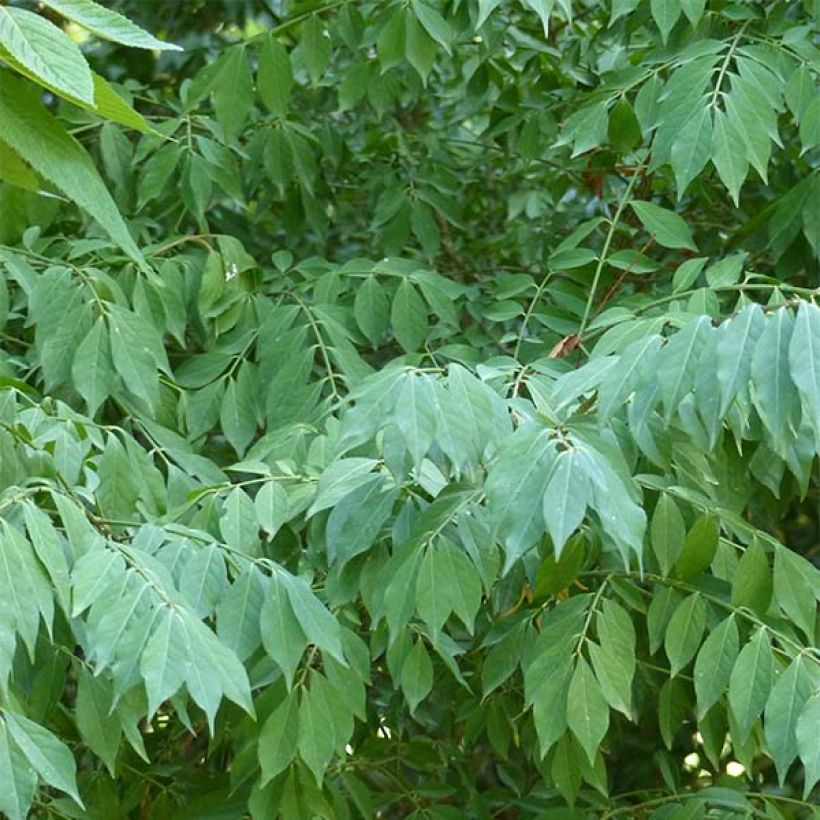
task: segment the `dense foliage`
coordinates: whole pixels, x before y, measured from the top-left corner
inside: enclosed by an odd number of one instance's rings
[[[820,526],[820,171],[820,104],[811,2],[688,0],[441,0],[273,2],[14,0],[0,6],[0,811],[10,818],[352,818],[811,817],[820,773],[820,656],[817,652]]]

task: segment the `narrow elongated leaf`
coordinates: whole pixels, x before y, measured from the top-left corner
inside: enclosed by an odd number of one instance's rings
[[[732,604],[736,607],[746,607],[761,615],[765,614],[770,602],[772,594],[772,573],[766,553],[758,541],[753,541],[746,549],[737,565],[732,583]]]
[[[267,37],[259,54],[259,58],[257,74],[257,86],[260,97],[271,112],[283,118],[287,112],[293,81],[292,71],[288,54],[275,35],[271,33]]]
[[[283,573],[280,577],[280,583],[284,585],[294,613],[301,627],[309,641],[325,651],[342,663],[346,663],[344,652],[341,642],[341,631],[338,621],[319,600],[304,579]]]
[[[739,651],[739,636],[734,614],[719,624],[705,640],[696,658],[694,669],[694,682],[697,702],[698,719],[702,719],[728,688],[730,677]]]
[[[139,669],[144,681],[148,700],[148,712],[150,716],[154,715],[162,702],[174,695],[184,682],[188,664],[185,630],[180,616],[171,608],[162,607],[155,630],[147,642],[140,658]]]
[[[814,429],[816,434],[820,437],[820,308],[808,301],[802,301],[799,306],[793,332],[789,345],[789,370],[791,378],[799,390],[804,416]]]
[[[700,594],[693,593],[679,603],[668,623],[664,644],[665,650],[670,663],[670,671],[673,676],[687,665],[697,651],[700,646],[706,619],[706,605]]]
[[[714,109],[714,126],[712,134],[711,159],[722,182],[726,185],[736,206],[739,204],[739,194],[748,172],[748,162],[745,146],[742,138],[733,124],[722,110]]]
[[[817,742],[818,732],[820,732],[820,693],[816,693],[805,704],[799,716],[796,726],[796,737],[798,752],[806,770],[804,786],[804,799],[807,799],[814,786],[820,777],[820,746]]]
[[[574,448],[568,448],[558,454],[543,496],[543,514],[547,529],[552,539],[556,558],[560,558],[565,543],[583,519],[590,496],[590,480],[584,469],[584,463]]]
[[[131,236],[111,196],[87,153],[77,141],[63,130],[56,119],[45,109],[31,89],[10,76],[4,76],[0,88],[0,118],[4,122],[3,141],[9,145],[39,173],[55,185],[96,220],[125,252],[143,268],[147,268],[146,262]],[[0,13],[11,10],[4,7]]]
[[[308,641],[294,612],[285,586],[275,576],[267,586],[264,601],[260,613],[260,630],[262,643],[267,653],[281,669],[289,688],[291,686],[296,669],[307,645]]]
[[[507,550],[506,569],[543,534],[545,527],[542,508],[542,500],[556,456],[555,441],[546,430],[526,431],[520,429],[509,441],[489,473],[486,485],[490,518]]]
[[[26,820],[37,785],[37,776],[34,769],[11,738],[5,721],[0,719],[0,781],[5,786],[0,792],[0,809],[11,820]]]
[[[70,749],[51,732],[44,727],[19,714],[6,711],[4,717],[9,736],[25,757],[31,766],[45,783],[69,795],[80,807],[84,807],[77,788],[75,762]]]
[[[417,469],[435,439],[436,431],[436,409],[433,382],[424,374],[407,374],[399,394],[395,414],[395,421],[404,439],[406,447],[411,456],[414,465]]]
[[[649,202],[631,201],[630,205],[646,230],[651,234],[660,245],[670,248],[684,248],[697,252],[691,232],[685,221],[676,213]]]
[[[567,700],[567,724],[585,752],[590,762],[594,761],[596,754],[609,726],[609,709],[600,687],[592,671],[584,658],[579,658],[569,686],[569,692]]]
[[[729,686],[729,702],[739,730],[738,744],[745,742],[756,720],[760,714],[769,696],[773,680],[774,664],[770,641],[766,629],[760,628],[741,650],[731,675]]]
[[[260,616],[265,595],[265,584],[262,575],[254,566],[250,566],[235,581],[219,602],[216,612],[218,637],[243,661],[259,646],[261,641]]]
[[[803,632],[810,641],[814,640],[815,633],[816,613],[817,570],[805,559],[785,548],[779,548],[775,551],[774,574],[774,586],[775,600],[778,606]]]
[[[798,753],[798,743],[796,735],[797,723],[802,710],[814,691],[812,676],[802,655],[798,655],[778,677],[767,699],[764,712],[764,732],[769,751],[775,762],[779,780],[782,786],[789,767]]]
[[[253,101],[253,79],[244,46],[239,44],[229,50],[219,73],[214,81],[213,92],[214,108],[219,122],[228,140],[232,139],[242,128]]]
[[[101,316],[96,321],[77,349],[72,368],[72,377],[75,386],[87,403],[89,415],[94,416],[100,405],[111,395],[116,383],[116,374],[110,348],[109,333],[104,320]]]
[[[50,8],[102,38],[134,48],[154,50],[183,50],[179,46],[159,40],[122,15],[106,8],[92,0],[42,0],[42,5]]]
[[[401,676],[401,685],[412,714],[420,702],[429,694],[433,684],[433,668],[426,648],[422,640],[418,639],[404,660]]]
[[[775,451],[784,454],[796,430],[800,406],[800,399],[791,377],[789,351],[795,321],[788,310],[778,310],[767,317],[753,354],[751,364],[752,396],[762,422],[770,433]]]
[[[680,200],[687,187],[704,168],[712,155],[712,141],[713,133],[711,109],[704,103],[703,107],[690,118],[681,130],[671,149],[671,163],[675,174],[678,198]]]
[[[84,742],[105,764],[112,778],[115,774],[115,766],[117,754],[122,736],[122,728],[118,719],[111,715],[113,704],[113,689],[109,680],[103,676],[94,677],[88,670],[81,668],[78,681],[76,707],[76,717],[77,727]]]
[[[391,324],[397,341],[407,353],[415,353],[425,340],[428,329],[428,319],[425,305],[415,288],[408,280],[403,279],[395,293],[391,307]]]
[[[298,750],[301,757],[313,774],[318,785],[321,785],[327,765],[332,757],[335,744],[334,735],[330,728],[333,724],[333,717],[322,689],[313,685],[309,690],[303,690],[298,714]]]
[[[94,104],[94,86],[91,71],[78,46],[59,28],[42,16],[21,8],[2,6],[0,10],[0,46],[7,50],[13,59],[25,68],[37,79],[71,97],[78,98],[90,104]]]
[[[744,395],[751,371],[752,356],[761,334],[765,323],[763,312],[758,305],[752,304],[730,320],[717,345],[717,376],[721,393],[720,416],[724,416],[737,395]]]
[[[675,565],[675,574],[685,581],[696,577],[707,570],[711,564],[717,549],[719,537],[719,525],[717,520],[713,515],[705,514],[698,518],[686,536],[680,555]]]
[[[262,773],[262,786],[286,768],[296,756],[299,734],[299,708],[297,692],[293,691],[289,693],[264,723],[260,732],[257,751]]]
[[[661,494],[652,517],[650,533],[652,547],[660,566],[662,574],[668,575],[680,555],[686,534],[685,522],[672,496],[667,494]]]
[[[650,4],[652,15],[660,31],[663,42],[666,43],[671,31],[681,14],[681,0],[651,0]]]

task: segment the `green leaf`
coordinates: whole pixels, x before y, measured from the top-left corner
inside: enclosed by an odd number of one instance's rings
[[[752,355],[764,326],[764,315],[758,304],[751,304],[727,323],[726,330],[718,341],[717,350],[717,377],[720,387],[721,398],[720,415],[725,415],[735,398],[746,386],[750,377],[751,369]]]
[[[816,611],[817,570],[808,561],[784,547],[775,549],[774,572],[774,588],[775,602],[782,612],[805,634],[809,641],[813,641],[815,635]]]
[[[261,768],[261,785],[264,785],[288,767],[296,755],[300,732],[298,695],[296,691],[289,692],[264,723],[259,734],[257,754]]]
[[[686,666],[695,654],[700,646],[706,620],[706,605],[700,593],[693,593],[685,598],[680,602],[669,620],[664,641],[664,647],[670,663],[670,672],[673,677]]]
[[[0,789],[0,810],[11,820],[25,820],[29,815],[28,810],[33,800],[37,784],[37,778],[34,768],[30,766],[20,749],[12,740],[5,720],[0,720],[0,780],[3,784],[3,789]]]
[[[790,376],[789,349],[795,320],[789,311],[780,309],[767,316],[752,357],[751,366],[752,397],[760,418],[772,437],[772,450],[784,454],[795,434],[800,406],[800,398]]]
[[[802,153],[810,151],[820,143],[820,103],[816,97],[803,114],[800,122],[799,131],[803,149]]]
[[[163,342],[154,325],[146,319],[133,312],[114,304],[107,304],[112,354],[115,367],[128,388],[138,396],[145,398],[153,392],[149,386],[157,380],[157,369],[167,374],[171,372]],[[152,373],[149,377],[149,369]]]
[[[688,120],[673,143],[671,149],[671,162],[675,175],[678,199],[680,200],[691,181],[697,177],[709,161],[712,155],[712,142],[713,134],[711,108],[704,106],[702,110],[698,112]]]
[[[96,491],[97,502],[103,515],[109,519],[129,520],[135,512],[135,505],[141,491],[135,473],[133,464],[129,459],[123,446],[115,435],[109,435],[105,450],[97,465],[99,484]]]
[[[772,573],[766,553],[759,541],[754,540],[745,550],[736,568],[732,584],[732,605],[738,608],[745,607],[763,616],[768,609],[772,594]]]
[[[742,252],[723,258],[706,269],[705,277],[707,282],[710,287],[715,288],[732,285],[738,282],[742,274],[744,262],[749,254]]]
[[[346,662],[341,640],[341,629],[337,620],[317,597],[304,579],[281,572],[279,578],[286,590],[295,615],[308,640],[343,664]]]
[[[317,785],[321,786],[325,770],[333,755],[334,747],[334,734],[329,730],[333,723],[333,717],[322,689],[313,685],[310,690],[303,690],[298,714],[298,751],[300,756],[314,775]]]
[[[687,534],[679,557],[675,565],[675,575],[682,580],[689,580],[698,576],[707,570],[711,564],[717,549],[719,537],[719,524],[714,515],[704,514],[697,519]]]
[[[811,106],[816,97],[816,83],[806,63],[802,63],[792,72],[784,89],[785,99],[794,116],[795,121],[799,123],[807,109]]]
[[[162,702],[172,697],[184,683],[188,664],[185,631],[182,620],[175,610],[167,606],[163,606],[160,611],[156,627],[152,635],[148,639],[139,661],[139,671],[144,681],[148,700],[148,713],[149,717],[155,714]]]
[[[116,384],[116,374],[110,348],[109,335],[103,318],[99,317],[78,347],[74,357],[72,369],[72,379],[77,390],[86,402],[89,415],[93,417],[100,406],[112,393]]]
[[[397,400],[395,415],[395,422],[404,440],[406,448],[412,459],[414,466],[417,470],[432,445],[436,435],[436,416],[434,384],[430,377],[424,374],[407,373]]]
[[[3,140],[40,174],[55,185],[97,221],[120,247],[142,268],[147,268],[146,262],[131,236],[115,204],[87,153],[77,141],[63,130],[56,119],[45,109],[31,89],[9,76],[4,76],[0,89],[0,119],[6,124],[3,131]],[[12,11],[4,7],[0,13]]]
[[[590,641],[587,646],[594,671],[604,696],[610,706],[624,713],[627,717],[631,717],[631,684],[634,673],[634,657],[625,659],[618,656],[604,646]]]
[[[404,350],[408,353],[416,352],[425,341],[428,331],[428,313],[423,301],[415,288],[407,279],[403,279],[399,285],[393,298],[391,308],[391,323],[396,339]]]
[[[236,379],[229,379],[222,399],[220,411],[220,421],[225,437],[234,449],[239,457],[243,456],[248,445],[255,436],[257,425],[254,397],[252,392],[254,388],[253,377],[246,365],[242,365]]]
[[[0,180],[25,189],[36,192],[40,186],[39,180],[18,154],[0,140]],[[2,324],[4,327],[5,321],[4,317]],[[7,315],[7,307],[4,315]]]
[[[799,391],[804,418],[811,424],[816,434],[820,437],[820,308],[807,301],[800,301],[792,335],[789,345],[789,368],[791,378]]]
[[[405,658],[402,666],[401,679],[401,687],[410,708],[410,712],[414,715],[417,705],[431,692],[433,681],[433,667],[423,641],[419,638],[415,642],[412,648]]]
[[[258,648],[261,641],[260,618],[265,598],[265,585],[263,577],[255,566],[250,566],[238,577],[222,597],[216,609],[217,635],[224,644],[235,653],[240,660],[244,660]]]
[[[293,609],[287,590],[276,574],[268,585],[260,614],[260,623],[262,643],[267,653],[281,669],[289,688],[292,684],[294,675],[308,642]]]
[[[182,51],[181,47],[157,39],[122,15],[106,8],[91,0],[41,0],[43,4],[102,38],[131,47],[152,50],[169,50]]]
[[[714,127],[712,133],[711,159],[719,176],[729,191],[736,206],[739,204],[739,194],[748,172],[748,161],[744,141],[734,125],[721,109],[714,109]]]
[[[573,672],[571,657],[571,648],[563,647],[568,650],[558,657],[551,657],[552,662],[545,677],[541,678],[535,691],[528,696],[527,700],[533,703],[533,719],[538,737],[540,754],[545,755],[564,733],[567,727],[567,704]]]
[[[23,505],[23,514],[30,541],[39,559],[47,571],[55,590],[57,598],[66,613],[70,612],[69,568],[64,547],[64,542],[46,513],[31,501],[27,500]]]
[[[543,512],[545,524],[552,539],[556,559],[560,559],[564,545],[583,519],[591,494],[590,480],[584,468],[584,460],[580,458],[577,449],[570,447],[558,453],[543,497]]]
[[[814,682],[802,655],[798,655],[778,677],[767,699],[764,711],[764,733],[768,749],[776,765],[779,782],[783,785],[788,769],[798,753],[798,743],[796,732],[799,717],[805,705],[814,692]]]
[[[435,42],[419,22],[415,15],[408,8],[405,20],[406,58],[417,72],[425,86],[429,75],[435,61],[436,51]]]
[[[681,552],[686,534],[685,522],[672,496],[667,494],[661,494],[652,517],[650,532],[650,538],[653,551],[659,563],[662,575],[668,575],[678,559]]]
[[[626,97],[622,97],[613,108],[609,115],[608,134],[609,143],[618,151],[625,152],[632,149],[642,141],[641,129],[634,111]]]
[[[94,676],[83,667],[79,667],[76,703],[76,718],[77,728],[84,743],[103,761],[111,776],[115,776],[115,765],[122,735],[122,728],[119,721],[111,714],[113,707],[113,689],[109,680],[103,676]]]
[[[677,268],[673,277],[672,284],[672,288],[674,293],[687,290],[696,282],[707,261],[706,257],[698,257],[686,261]]]
[[[210,617],[228,587],[228,581],[225,561],[219,548],[214,544],[207,544],[196,549],[185,565],[179,586],[179,590],[186,599],[194,613],[200,618]]]
[[[774,676],[774,661],[768,633],[765,628],[760,628],[741,650],[731,675],[729,686],[729,704],[738,726],[739,736],[735,739],[739,743],[744,743],[769,696]]]
[[[651,0],[650,5],[652,16],[656,23],[661,34],[663,43],[666,44],[670,33],[681,15],[681,0]]]
[[[820,733],[820,693],[816,693],[807,701],[798,718],[795,732],[798,752],[805,767],[804,800],[808,799],[809,795],[820,776],[820,746],[817,742],[818,733]]]
[[[322,77],[330,61],[332,50],[331,42],[320,21],[319,15],[313,14],[308,18],[303,27],[300,45],[307,70],[312,84],[316,85]]]
[[[373,476],[368,482],[358,487],[344,497],[332,510],[327,522],[327,543],[328,561],[340,568],[357,555],[370,549],[392,512],[397,496],[395,488],[386,482],[382,476]]]
[[[368,276],[357,289],[354,301],[354,316],[359,327],[373,346],[375,348],[383,337],[389,322],[389,306],[387,297],[381,284],[375,276]]]
[[[334,506],[349,493],[369,480],[373,475],[372,471],[379,464],[375,459],[358,457],[340,459],[331,463],[324,471],[320,477],[318,483],[316,497],[307,514],[311,516],[323,510]]]
[[[405,16],[403,8],[396,6],[388,21],[382,28],[377,40],[377,51],[382,74],[398,64],[405,58]]]
[[[94,105],[94,85],[90,69],[77,44],[59,28],[43,17],[25,9],[3,6],[0,10],[0,46],[7,50],[13,59],[30,72],[32,76],[62,93]]]
[[[739,651],[739,635],[734,615],[731,615],[714,628],[704,642],[697,656],[694,667],[694,683],[697,702],[698,720],[702,719],[728,688],[730,677]]]
[[[219,529],[226,543],[232,548],[248,554],[253,554],[257,548],[257,539],[259,526],[254,505],[247,493],[240,487],[234,487],[228,495],[225,501],[223,514],[219,521]]]
[[[242,129],[253,102],[253,80],[244,45],[238,45],[229,49],[220,71],[214,80],[213,97],[215,113],[227,140],[233,139]],[[195,172],[200,175],[201,171],[198,167]]]
[[[69,795],[80,807],[84,806],[77,789],[75,761],[69,748],[49,730],[19,714],[5,711],[4,717],[9,737],[22,753],[33,769],[46,784]]]
[[[287,495],[279,482],[271,480],[262,485],[254,499],[254,505],[260,527],[272,538],[279,530],[288,518],[289,509]]]
[[[702,16],[706,6],[706,0],[681,0],[680,3],[684,13],[689,20],[693,28],[697,26]]]
[[[480,28],[487,20],[494,10],[501,4],[502,0],[479,0],[478,7],[479,13],[475,25],[476,29]]]
[[[412,5],[413,12],[421,25],[431,37],[443,47],[448,54],[450,54],[453,37],[453,32],[448,22],[431,6],[421,0],[413,0]]]
[[[259,54],[257,77],[257,85],[259,94],[263,102],[272,113],[283,118],[287,115],[289,101],[293,85],[293,76],[289,56],[285,48],[281,44],[275,34],[271,33],[267,36]]]
[[[684,248],[697,252],[691,232],[685,221],[676,213],[649,202],[638,201],[632,200],[630,205],[646,230],[661,246],[669,248]]]
[[[599,685],[586,660],[582,657],[578,659],[570,682],[567,703],[567,725],[584,750],[590,762],[594,762],[596,754],[609,726],[609,708]]]
[[[505,571],[542,536],[546,526],[543,519],[543,497],[557,456],[555,440],[547,429],[526,430],[520,429],[509,439],[491,467],[486,482],[486,490],[490,520],[507,552]]]

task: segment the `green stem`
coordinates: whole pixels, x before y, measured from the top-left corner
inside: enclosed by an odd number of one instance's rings
[[[580,326],[577,333],[578,337],[582,337],[589,320],[595,296],[603,269],[606,262],[609,249],[621,216],[629,200],[637,179],[641,176],[640,171],[645,161],[644,159],[631,177],[620,200],[614,217],[610,220],[608,232],[598,262]]]

